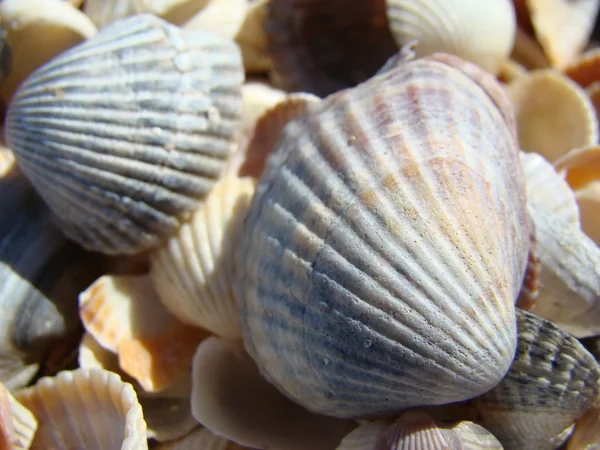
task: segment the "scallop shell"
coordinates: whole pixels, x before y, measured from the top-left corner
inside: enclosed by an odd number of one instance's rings
[[[232,254],[237,242],[240,226],[254,192],[255,181],[250,178],[240,178],[229,176],[218,181],[202,206],[195,212],[190,221],[181,227],[176,236],[172,237],[154,252],[151,257],[152,262],[151,279],[165,307],[182,322],[204,328],[217,335],[234,338],[241,337],[241,333],[238,323],[237,304],[233,293],[233,282],[234,278]]]
[[[285,397],[261,376],[253,360],[246,354],[240,341],[229,340],[211,337],[199,345],[193,361],[191,406],[193,415],[199,422],[218,435],[251,448],[271,448],[291,450],[331,450],[356,424],[352,421],[332,418],[311,413]]]
[[[507,88],[517,116],[519,143],[522,150],[539,153],[551,162],[556,160],[573,148],[596,144],[598,140],[598,134],[599,126],[594,107],[583,89],[565,76],[553,70],[538,70],[518,79]]]
[[[165,443],[157,447],[157,450],[196,450],[200,449],[205,450],[242,450],[246,448],[227,440],[212,433],[209,429],[199,428],[194,431],[185,437],[176,441]]]
[[[17,401],[5,387],[0,382],[0,448],[10,450],[25,450],[29,449],[37,428],[37,421],[31,412]]]
[[[268,43],[267,48],[277,80],[285,90],[313,93],[321,97],[348,87],[354,86],[370,78],[398,49],[388,26],[385,9],[385,0],[373,0],[354,3],[350,9],[346,0],[293,0],[285,1],[271,0],[267,6],[267,15],[264,25]]]
[[[59,54],[96,34],[96,27],[83,13],[67,2],[59,0],[3,0],[0,4],[0,22],[6,34],[6,41],[10,47],[11,63],[9,76],[3,81],[0,91],[3,101],[8,102],[19,85],[26,77],[36,69]]]
[[[151,278],[147,276],[102,276],[80,296],[79,308],[81,318],[86,329],[101,346],[119,355],[119,367],[126,373],[136,379],[146,390],[151,392],[163,390],[182,378],[189,369],[196,346],[209,334],[204,330],[187,326],[178,321],[164,308],[152,286]]]
[[[287,125],[261,179],[245,221],[244,237],[237,252],[238,277],[236,286],[245,345],[265,377],[291,398],[313,411],[340,417],[365,417],[393,413],[412,406],[446,403],[476,396],[497,384],[509,368],[516,342],[513,304],[522,285],[530,239],[523,178],[516,143],[514,121],[507,100],[493,76],[467,62],[443,53],[396,66],[364,83],[309,106],[307,112]]]
[[[243,76],[239,52],[233,43],[217,36],[200,32],[185,32],[151,15],[139,15],[115,22],[101,31],[95,38],[64,53],[32,74],[20,87],[9,108],[6,125],[7,144],[14,151],[20,166],[56,215],[63,231],[86,248],[112,254],[137,252],[153,246],[176,231],[185,215],[199,206],[199,199],[207,193],[220,173],[233,146],[241,112],[240,88]],[[90,79],[99,80],[99,73],[104,76],[102,83],[89,83]],[[106,93],[106,82],[111,86],[110,95]]]
[[[244,20],[234,40],[240,47],[245,70],[246,73],[262,73],[268,71],[271,66],[271,61],[267,49],[267,38],[263,26],[266,16],[266,10],[269,0],[256,0],[249,4]]]
[[[499,439],[506,450],[531,448],[542,449],[558,448],[550,443],[563,440],[567,437],[574,422],[588,410],[598,398],[600,391],[600,368],[594,358],[577,340],[546,320],[525,311],[517,310],[518,342],[515,360],[504,379],[490,391],[474,400],[473,405],[477,408],[482,424]]]
[[[581,0],[577,1],[565,0],[527,0],[526,2],[536,36],[553,66],[561,68],[573,61],[584,48],[591,34],[600,6],[600,0]]]
[[[567,445],[566,450],[597,450],[600,446],[600,406],[597,406],[587,411],[577,422],[573,433]]]
[[[397,43],[401,47],[414,39],[418,41],[415,49],[417,56],[426,56],[435,52],[447,52],[473,62],[489,72],[497,73],[502,65],[508,58],[514,43],[516,28],[515,12],[510,0],[387,0],[387,11],[390,27]]]
[[[494,436],[482,427],[474,423],[465,421],[454,424],[438,424],[425,412],[418,410],[412,410],[402,414],[396,421],[384,420],[364,423],[344,438],[336,450],[432,450],[443,449],[482,450],[487,449],[502,450],[502,446]]]
[[[46,450],[50,448],[93,448],[131,450],[142,450],[147,449],[146,425],[144,421],[142,410],[132,386],[122,382],[117,374],[97,369],[79,369],[74,371],[63,371],[53,378],[47,377],[40,379],[35,386],[17,392],[15,396],[18,401],[31,410],[37,419],[39,425],[30,450]]]

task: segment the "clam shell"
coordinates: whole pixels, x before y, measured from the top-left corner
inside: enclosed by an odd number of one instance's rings
[[[445,403],[478,395],[495,386],[509,368],[516,342],[513,304],[521,287],[530,241],[524,187],[512,117],[507,100],[493,76],[458,58],[442,54],[398,65],[364,83],[309,106],[307,112],[286,126],[261,178],[244,224],[244,237],[237,252],[237,288],[245,346],[266,378],[291,398],[313,411],[340,417],[366,417],[393,413],[412,406]]]
[[[214,434],[209,429],[199,428],[183,438],[173,442],[165,443],[157,447],[157,450],[196,450],[200,449],[205,450],[242,450],[248,447],[242,447],[237,444],[227,440]]]
[[[220,173],[232,148],[241,113],[240,87],[243,77],[240,55],[234,43],[214,35],[200,32],[185,32],[151,15],[139,15],[115,22],[101,31],[95,38],[64,53],[32,74],[20,87],[9,107],[6,125],[6,143],[14,152],[21,168],[56,215],[63,231],[86,248],[112,254],[137,252],[153,246],[176,230],[184,216],[199,205],[199,199],[207,193]],[[105,92],[107,82],[111,87],[110,95]],[[90,83],[90,79],[104,81]]]
[[[595,450],[600,448],[600,406],[597,406],[587,411],[577,422],[573,433],[567,445],[566,450]]]
[[[269,448],[291,450],[331,450],[356,424],[352,421],[332,418],[311,413],[285,397],[261,376],[253,360],[246,354],[240,341],[229,340],[211,337],[199,345],[193,361],[191,406],[193,415],[199,422],[218,435],[251,448]]]
[[[0,13],[2,28],[6,33],[5,38],[10,48],[11,61],[10,66],[10,72],[0,87],[0,94],[3,100],[8,103],[20,83],[31,73],[36,69],[59,54],[81,42],[94,36],[97,30],[93,23],[83,13],[67,2],[59,0],[3,0],[0,4]],[[5,68],[5,59],[1,66]],[[6,56],[3,48],[2,57]]]
[[[514,43],[516,28],[515,12],[509,0],[387,0],[387,13],[391,30],[398,45],[402,47],[415,38],[418,42],[415,48],[417,56],[426,56],[435,52],[447,52],[473,62],[489,72],[497,73],[502,65],[508,58]]]
[[[374,0],[354,3],[350,9],[345,0],[292,0],[284,1],[270,0],[267,6],[267,15],[264,25],[268,43],[267,48],[277,80],[285,90],[307,92],[322,97],[345,88],[353,86],[370,78],[398,49],[389,29],[385,9],[385,0]]]
[[[50,448],[67,448],[139,450],[147,449],[146,425],[144,421],[142,410],[132,386],[122,382],[118,375],[110,372],[96,369],[80,369],[73,371],[63,371],[53,378],[47,377],[40,379],[35,386],[17,392],[14,397],[32,412],[38,421],[38,427],[30,450],[46,450]]]
[[[269,0],[256,0],[249,4],[244,20],[235,38],[235,42],[240,46],[244,67],[246,73],[262,73],[268,71],[271,66],[271,61],[267,49],[267,38],[263,26],[266,15],[266,7]]]
[[[149,276],[103,276],[80,295],[79,308],[81,318],[86,329],[100,345],[118,355],[120,368],[126,373],[134,378],[148,391],[159,391],[168,387],[184,376],[189,369],[194,352],[199,342],[208,336],[208,332],[197,328],[186,326],[174,318],[163,306],[154,290]]]
[[[503,380],[489,392],[473,400],[483,426],[496,436],[506,450],[531,448],[542,449],[557,448],[556,441],[563,441],[567,437],[574,422],[588,410],[598,398],[600,387],[600,367],[591,354],[575,339],[550,322],[525,311],[517,310],[518,344],[514,362]]]
[[[37,421],[31,412],[17,401],[9,391],[0,383],[0,448],[10,450],[26,450],[30,448],[35,433],[37,428]]]
[[[507,89],[517,117],[519,142],[521,149],[526,151],[539,153],[547,159],[552,162],[559,158],[573,148],[596,144],[598,140],[598,134],[599,126],[594,107],[583,89],[565,76],[553,70],[541,70],[532,72],[527,76],[519,78],[509,85]]]
[[[219,180],[202,205],[194,214],[189,222],[183,225],[178,231],[177,235],[171,238],[151,255],[152,264],[151,279],[165,307],[182,322],[204,328],[217,335],[234,338],[241,337],[238,319],[236,300],[233,293],[233,250],[236,246],[240,227],[253,194],[255,182],[250,178],[239,178],[229,176]]]

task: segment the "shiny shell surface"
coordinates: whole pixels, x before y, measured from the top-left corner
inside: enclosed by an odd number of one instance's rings
[[[245,221],[244,238],[237,252],[237,293],[246,348],[257,362],[263,375],[294,400],[313,411],[341,417],[365,417],[392,413],[413,406],[445,403],[476,396],[492,388],[503,377],[512,360],[516,343],[514,302],[521,287],[529,245],[524,183],[511,112],[499,85],[478,67],[444,53],[395,66],[353,89],[343,91],[315,104],[286,126],[262,176]]]
[[[86,248],[110,254],[134,253],[153,246],[176,230],[187,212],[197,207],[220,173],[233,146],[233,140],[241,115],[241,83],[244,77],[239,51],[234,43],[214,35],[201,32],[185,32],[151,15],[139,15],[117,21],[106,27],[94,38],[62,54],[33,73],[20,87],[9,107],[6,125],[6,142],[14,152],[21,168],[56,215],[63,232]]]

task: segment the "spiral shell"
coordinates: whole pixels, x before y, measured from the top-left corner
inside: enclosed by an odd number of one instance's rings
[[[516,343],[514,303],[522,284],[530,241],[523,174],[520,166],[514,122],[506,97],[493,77],[470,63],[443,53],[424,59],[393,65],[363,84],[308,106],[307,111],[286,126],[261,178],[245,221],[244,236],[236,256],[238,274],[236,286],[245,345],[265,376],[283,392],[312,411],[340,417],[362,417],[393,413],[411,406],[445,403],[473,397],[494,387],[509,369]]]
[[[57,217],[63,231],[86,248],[112,254],[137,252],[153,246],[176,230],[185,214],[199,205],[199,198],[205,195],[219,175],[232,148],[241,113],[241,84],[243,76],[240,54],[235,44],[217,36],[200,32],[185,32],[151,15],[140,15],[118,21],[103,29],[95,38],[64,53],[32,74],[20,87],[9,107],[6,125],[7,144],[14,151],[20,166]]]

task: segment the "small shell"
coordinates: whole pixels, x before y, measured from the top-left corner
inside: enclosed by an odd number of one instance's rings
[[[358,86],[308,106],[306,113],[287,124],[260,180],[244,225],[244,237],[237,252],[237,290],[245,346],[265,377],[288,396],[314,412],[341,417],[367,417],[394,413],[412,406],[445,403],[473,397],[494,387],[509,368],[516,342],[513,306],[522,284],[530,241],[524,184],[511,111],[503,91],[492,75],[452,55],[443,54],[388,67],[385,72]]]
[[[67,2],[56,0],[3,0],[0,4],[0,23],[6,34],[6,41],[10,47],[11,60],[9,76],[1,83],[0,94],[4,101],[8,103],[17,87],[30,73],[57,55],[79,43],[94,36],[97,30],[93,23],[80,11]]]
[[[387,0],[387,11],[390,27],[397,43],[401,47],[414,39],[418,41],[415,50],[417,56],[426,56],[435,52],[447,52],[473,62],[489,72],[497,73],[502,65],[508,58],[514,43],[516,27],[515,13],[510,0]]]
[[[566,450],[597,450],[600,446],[600,406],[597,406],[587,411],[577,422],[573,433],[567,445]]]
[[[567,0],[527,0],[527,5],[537,40],[544,49],[545,53],[554,67],[561,68],[573,61],[584,48],[591,34],[598,12],[600,1],[596,0],[581,0],[577,1]]]
[[[73,371],[65,371],[52,378],[46,377],[39,380],[35,386],[17,392],[15,398],[31,411],[38,420],[38,428],[30,450],[46,450],[52,448],[86,449],[99,448],[106,449],[139,450],[147,449],[146,425],[144,421],[142,410],[132,386],[122,382],[117,374],[97,369],[80,369]]]
[[[7,389],[0,383],[0,448],[10,450],[26,450],[30,448],[35,433],[37,428],[37,421],[31,412],[17,401]]]
[[[344,438],[336,450],[433,450],[444,449],[477,450],[502,450],[502,446],[494,436],[482,427],[471,422],[462,422],[444,425],[436,422],[425,412],[418,410],[413,410],[403,413],[396,421],[385,420],[367,423],[360,426]]]
[[[179,25],[186,30],[200,30],[222,36],[229,39],[234,39],[243,24],[248,6],[248,0],[209,0],[205,5],[198,13],[190,17],[183,23]],[[165,15],[165,19],[169,21],[169,15]]]
[[[285,90],[307,92],[322,97],[345,88],[357,85],[371,77],[398,50],[387,24],[385,0],[375,0],[355,2],[350,9],[346,0],[290,0],[286,1],[270,0],[267,7],[268,13],[264,25],[268,41],[268,49],[277,80]]]
[[[598,134],[599,126],[594,107],[583,89],[565,76],[552,70],[538,70],[518,79],[506,88],[517,115],[519,143],[522,150],[539,153],[550,161],[554,161],[573,148],[596,144],[598,140]]]
[[[7,144],[14,152],[21,168],[56,215],[63,231],[86,248],[112,254],[137,252],[156,245],[161,240],[175,232],[184,216],[199,205],[199,199],[206,194],[218,177],[233,146],[241,112],[240,88],[243,77],[240,55],[234,43],[217,36],[200,32],[185,32],[151,15],[140,15],[115,22],[101,31],[95,38],[64,53],[32,74],[20,87],[9,108],[6,125]],[[89,83],[90,79],[105,80],[101,83]],[[111,85],[110,93],[106,92],[106,83]]]
[[[233,294],[233,250],[236,246],[240,227],[253,194],[255,182],[250,178],[225,177],[218,181],[202,205],[194,214],[189,222],[182,225],[177,234],[156,250],[151,256],[152,264],[151,275],[154,286],[166,308],[182,322],[204,328],[218,335],[233,338],[241,337],[241,332],[239,327],[236,300]]]
[[[271,61],[267,49],[267,38],[263,26],[266,16],[266,7],[269,0],[257,0],[250,3],[247,10],[243,23],[235,38],[236,43],[240,46],[241,53],[246,73],[262,73],[267,71],[271,66]]]
[[[199,428],[183,438],[173,442],[169,442],[160,445],[155,449],[160,450],[243,450],[247,447],[242,447],[237,444],[227,440],[214,434],[209,429]]]
[[[574,422],[597,400],[600,390],[600,369],[595,359],[577,340],[549,322],[528,312],[517,310],[518,342],[515,359],[505,378],[491,391],[471,401],[479,413],[482,425],[495,435],[506,450],[539,449],[549,449],[558,448],[549,443],[566,439]]]
[[[80,295],[80,314],[86,329],[101,346],[119,355],[119,365],[123,371],[133,377],[148,391],[159,391],[168,387],[184,376],[189,369],[196,345],[209,335],[205,330],[186,326],[171,316],[161,303],[154,289],[149,276],[103,276]]]
[[[578,59],[567,66],[564,70],[564,74],[580,85],[581,87],[586,88],[590,86],[595,82],[600,81],[600,49],[592,49],[582,54]]]
[[[245,353],[241,342],[210,337],[198,347],[192,366],[192,392],[191,401],[192,413],[199,422],[218,435],[252,448],[273,448],[291,450],[331,450],[355,425],[353,421],[342,420],[310,413],[281,394],[261,376],[253,360]]]

